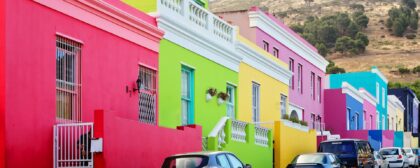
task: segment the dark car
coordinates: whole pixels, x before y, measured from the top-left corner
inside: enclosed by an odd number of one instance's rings
[[[195,153],[181,154],[167,157],[164,161],[162,168],[206,168],[210,167],[219,168],[251,168],[251,165],[247,164],[245,165],[233,154],[229,152],[217,151],[219,152],[205,152]]]
[[[368,141],[355,139],[341,139],[337,140],[331,140],[325,141],[320,143],[318,150],[320,152],[334,153],[341,161],[341,163],[347,167],[374,167],[374,162],[373,151],[374,151]]]
[[[296,156],[292,162],[286,167],[288,168],[341,168],[341,163],[339,159],[334,154],[330,153],[313,153],[311,154],[303,154]]]

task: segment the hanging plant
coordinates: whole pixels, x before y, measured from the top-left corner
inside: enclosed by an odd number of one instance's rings
[[[221,104],[228,100],[229,96],[227,93],[220,92],[220,94],[219,92],[217,96],[218,98],[218,103]]]
[[[206,96],[206,100],[209,101],[213,98],[212,97],[216,95],[217,93],[217,89],[213,88],[209,88],[207,91]]]

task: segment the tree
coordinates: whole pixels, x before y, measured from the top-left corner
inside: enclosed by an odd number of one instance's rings
[[[365,46],[369,45],[369,40],[367,36],[368,35],[363,34],[365,33],[360,32],[359,31],[356,35],[355,39],[357,40],[361,40]]]
[[[337,27],[341,35],[345,34],[347,29],[352,21],[351,20],[347,13],[339,13],[340,14],[337,14],[336,20],[337,24]]]
[[[356,23],[352,22],[351,23],[347,29],[347,33],[343,35],[348,36],[354,38],[359,31],[360,31],[359,27]]]
[[[317,43],[315,47],[318,49],[319,54],[325,57],[325,55],[326,57],[329,51],[327,47],[322,43]]]
[[[398,70],[400,74],[402,77],[406,74],[409,74],[410,72],[411,71],[407,68],[401,67],[402,68],[398,68]]]
[[[327,74],[337,74],[346,73],[345,69],[339,67],[333,66],[335,67],[327,68]]]
[[[419,65],[414,68],[413,69],[413,73],[417,74],[420,78],[420,65]]]
[[[414,9],[416,8],[416,2],[413,0],[402,0],[402,5],[407,7],[413,10]]]
[[[364,14],[359,16],[358,15],[355,19],[355,23],[360,27],[363,28],[367,28],[369,22],[369,18],[365,15]]]
[[[323,42],[327,47],[333,47],[335,42],[336,42],[338,36],[338,32],[336,28],[334,26],[330,25],[324,23],[319,27],[317,32],[319,40],[318,38],[318,40]]]
[[[304,30],[304,27],[300,24],[294,24],[289,27],[294,31],[298,33],[301,33],[302,34]]]
[[[394,21],[392,27],[393,34],[396,36],[402,37],[405,31],[405,26],[404,28],[403,21],[400,19],[398,19]]]
[[[343,54],[343,53],[347,52],[352,49],[354,48],[354,44],[353,40],[349,37],[348,36],[344,36],[339,38],[338,38],[335,45],[335,50]]]
[[[410,25],[409,25],[411,29],[416,30],[418,29],[418,18],[412,17],[410,20]]]

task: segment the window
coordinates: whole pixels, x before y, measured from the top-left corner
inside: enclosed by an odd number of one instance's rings
[[[268,52],[269,52],[269,43],[265,41],[263,41],[263,49]]]
[[[257,83],[253,82],[252,87],[252,102],[253,118],[253,122],[259,122],[260,106],[260,85]]]
[[[359,130],[359,113],[356,113],[355,116],[354,121],[355,119],[355,129],[358,130]]]
[[[368,119],[367,118],[366,112],[364,109],[363,114],[363,129],[367,129],[368,124],[367,126],[366,124]]]
[[[243,165],[239,159],[232,155],[231,154],[227,154],[229,160],[233,168],[243,168]]]
[[[303,68],[302,70],[303,66],[300,64],[298,64],[298,92],[303,93],[302,80],[303,74],[302,76],[303,72],[302,74]]]
[[[379,130],[380,128],[380,117],[379,112],[376,112],[376,117],[377,115],[376,120],[376,129]]]
[[[311,76],[310,91],[311,97],[314,101],[315,99],[315,73],[311,72]]]
[[[226,103],[227,107],[227,116],[231,118],[231,119],[235,119],[235,93],[236,89],[235,86],[228,84],[227,87],[226,91],[228,95],[229,95],[228,100]]]
[[[182,123],[180,124],[184,125],[193,124],[194,122],[193,115],[194,117],[194,107],[193,109],[194,96],[193,89],[194,91],[193,78],[193,71],[192,69],[185,66],[182,66],[181,81],[181,101],[182,119]]]
[[[319,103],[321,103],[321,99],[322,85],[321,87],[322,81],[320,80],[322,80],[320,76],[318,76],[317,79],[317,99]]]
[[[273,50],[273,55],[277,58],[279,58],[279,50],[278,49],[274,47]]]
[[[230,168],[230,165],[228,159],[225,154],[220,154],[216,156],[218,165],[222,167],[223,168]]]
[[[385,108],[385,99],[386,95],[385,88],[382,88],[382,107]]]
[[[311,124],[313,129],[315,129],[315,124],[316,124],[315,120],[316,122],[315,114],[311,113],[311,120],[312,124]]]
[[[376,100],[378,104],[380,101],[380,93],[379,84],[380,83],[376,82]]]
[[[385,116],[382,116],[382,130],[385,130]]]
[[[394,124],[394,118],[392,118],[391,121],[391,125],[393,128]],[[393,130],[396,130],[394,127]]]
[[[81,113],[81,44],[71,40],[58,36],[56,38],[56,118],[59,120],[77,122],[82,120]]]
[[[281,105],[280,109],[281,107],[281,117],[283,117],[286,113],[287,98],[287,96],[282,94],[281,95],[280,107]]]
[[[346,118],[347,124],[347,130],[350,130],[350,126],[351,122],[350,118],[351,114],[351,109],[349,108],[347,108]]]
[[[292,75],[291,79],[289,83],[289,85],[293,90],[294,88],[294,60],[291,58],[289,58],[289,69],[292,73]]]
[[[139,120],[142,122],[150,124],[156,124],[156,100],[156,73],[154,70],[147,68],[143,66],[140,66],[139,71],[139,75],[138,79],[140,80],[139,101]]]
[[[374,116],[370,115],[370,128],[368,129],[372,129],[373,128],[373,124],[374,120],[373,122],[373,117]]]

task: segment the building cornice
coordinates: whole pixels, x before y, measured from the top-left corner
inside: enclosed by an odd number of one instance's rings
[[[347,94],[351,96],[355,99],[361,103],[363,103],[363,97],[360,92],[351,85],[349,83],[345,82],[343,82],[341,87],[342,91],[343,94]]]
[[[388,95],[388,102],[389,102],[396,108],[398,108],[403,111],[405,110],[405,108],[401,101],[394,95]]]
[[[363,89],[359,89],[359,91],[362,95],[364,100],[366,100],[373,105],[377,106],[376,105],[376,100],[374,96],[373,96],[367,91]]]
[[[240,55],[243,55],[243,62],[262,72],[267,75],[285,84],[285,85],[289,85],[289,81],[292,76],[292,74],[290,71],[274,61],[259,53],[255,50],[251,48],[251,47],[240,41],[239,40],[236,46],[237,50]]]
[[[164,33],[154,25],[147,22],[120,9],[107,2],[99,0],[95,1],[83,0],[33,0],[36,2],[43,5],[79,20],[103,30],[125,39],[154,51],[158,52],[159,47],[159,43]]]
[[[376,74],[386,83],[388,83],[388,80],[382,72],[377,68],[373,68],[372,67],[371,72]]]
[[[301,41],[292,35],[286,30],[278,25],[267,16],[260,11],[251,11],[247,14],[249,14],[250,27],[257,27],[277,40],[309,62],[314,65],[322,71],[326,73],[326,68],[329,62],[316,52],[307,46]]]

